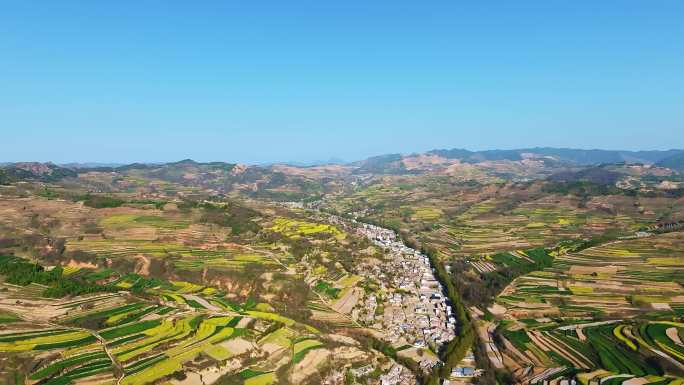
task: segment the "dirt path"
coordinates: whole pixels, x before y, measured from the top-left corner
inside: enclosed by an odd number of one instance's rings
[[[275,254],[269,251],[263,250],[258,250],[246,245],[242,247],[256,254],[265,254],[275,262],[284,268],[291,274],[295,274],[296,272],[295,270],[284,264],[275,256]]]
[[[678,329],[675,327],[671,327],[666,330],[666,335],[676,344],[680,346],[684,345],[683,344],[681,339],[678,333]]]
[[[355,321],[349,316],[333,308],[332,304],[325,299],[321,294],[315,291],[313,291],[326,306],[327,307],[334,312],[349,320],[352,324],[358,327],[362,327],[363,326],[359,324]]]
[[[117,385],[120,385],[121,380],[125,377],[125,375],[122,364],[118,361],[108,348],[105,339],[99,334],[96,331],[84,328],[67,326],[49,322],[48,325],[53,327],[71,330],[87,332],[88,333],[95,337],[102,346],[105,352],[114,366],[116,367],[121,374],[117,380]]]
[[[275,262],[287,270],[291,274],[296,274],[296,270],[282,263],[272,252],[263,250],[257,250],[249,246],[245,246],[245,250],[246,249],[257,254],[265,254]],[[325,299],[321,294],[317,292],[312,290],[312,292],[318,296],[322,303],[326,305],[330,310],[338,314],[347,319],[354,325],[358,327],[363,327],[355,321],[349,316],[335,309],[330,302]]]

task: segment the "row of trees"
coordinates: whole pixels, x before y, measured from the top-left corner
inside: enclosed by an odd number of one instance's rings
[[[450,300],[456,322],[456,337],[445,346],[439,353],[444,365],[437,369],[428,377],[424,383],[431,385],[439,385],[442,378],[447,378],[451,375],[451,370],[464,358],[468,350],[472,347],[476,337],[473,325],[463,301],[449,274],[439,259],[436,250],[429,247],[423,246],[420,251],[429,257],[431,264],[436,272],[436,277],[445,288],[447,296]]]
[[[0,275],[4,275],[7,283],[24,286],[34,283],[49,286],[43,293],[44,297],[59,298],[69,295],[75,296],[85,294],[97,292],[111,292],[119,290],[112,286],[101,285],[87,282],[78,279],[68,278],[63,275],[63,270],[60,266],[48,271],[42,266],[14,256],[0,256]]]
[[[414,360],[407,357],[403,357],[397,354],[397,350],[388,343],[377,338],[368,333],[351,329],[350,333],[354,335],[355,339],[361,342],[366,348],[375,350],[380,352],[412,371],[417,378],[419,382],[425,384],[427,380],[427,378],[419,366]]]
[[[519,276],[551,266],[553,259],[544,248],[526,250],[528,254],[536,263],[529,263],[525,261],[517,264],[511,264],[502,269],[499,269],[493,272],[481,273],[473,273],[468,263],[465,259],[456,259],[451,262],[452,281],[465,302],[469,304],[475,304],[485,307],[489,306],[497,295],[511,282]]]

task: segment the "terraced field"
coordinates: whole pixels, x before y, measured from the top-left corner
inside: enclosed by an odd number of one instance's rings
[[[652,224],[670,209],[665,201],[656,199],[641,199],[619,196],[594,197],[586,203],[572,196],[548,194],[512,185],[496,188],[489,185],[482,189],[450,186],[443,180],[433,178],[409,177],[385,178],[380,182],[358,190],[353,194],[325,203],[340,212],[356,212],[367,218],[390,227],[420,234],[422,239],[448,256],[467,257],[550,245],[562,239],[588,238],[602,234],[609,230],[630,233]]]
[[[540,380],[550,380],[575,374],[583,381],[609,381],[616,384],[637,382],[646,384],[657,383],[677,383],[677,376],[684,368],[684,358],[680,335],[684,332],[684,324],[668,321],[613,321],[573,324],[561,324],[548,320],[542,322],[523,319],[524,329],[512,323],[502,323],[502,339],[506,347],[504,357],[507,365],[519,371],[526,367],[533,367]],[[550,368],[562,368],[562,371],[550,372]]]
[[[359,278],[349,272],[356,254],[368,247],[342,230],[301,212],[294,214],[270,204],[264,211],[293,215],[263,218],[243,207],[264,231],[260,238],[252,230],[237,234],[224,224],[234,220],[227,205],[196,202],[180,209],[174,204],[136,205],[100,209],[82,208],[74,202],[0,201],[9,217],[0,221],[3,226],[23,225],[23,204],[43,221],[59,224],[61,254],[43,259],[43,251],[53,246],[49,242],[34,249],[11,248],[8,253],[31,259],[22,265],[28,276],[26,283],[19,273],[12,273],[12,282],[0,283],[0,381],[10,378],[51,385],[141,385],[146,384],[187,385],[220,380],[227,384],[268,384],[283,380],[297,383],[326,374],[334,367],[371,362],[377,369],[376,377],[392,368],[392,362],[347,336],[328,334],[357,326],[349,316],[360,295]],[[48,260],[57,266],[38,266],[33,263]],[[46,293],[53,293],[55,298],[45,298]]]
[[[678,284],[684,277],[684,267],[672,263],[683,258],[681,237],[677,232],[645,238],[615,242],[587,249],[580,252],[556,257],[552,267],[519,278],[499,296],[498,302],[507,307],[512,315],[523,318],[531,318],[549,316],[577,317],[597,315],[614,316],[630,316],[643,313],[660,314],[677,314],[677,309],[684,304],[684,289]]]
[[[84,251],[97,255],[101,258],[138,259],[141,255],[154,258],[172,258],[174,266],[179,269],[194,271],[208,268],[220,271],[241,271],[246,265],[253,264],[263,265],[277,272],[279,265],[268,255],[251,252],[244,252],[239,249],[222,247],[209,249],[184,245],[176,243],[150,241],[116,240],[104,240],[77,240],[69,241],[67,245],[69,251]]]
[[[134,274],[125,274],[109,283],[126,291],[135,286],[145,291],[135,296],[125,292],[85,296],[69,299],[45,299],[37,292],[30,296],[20,287],[5,284],[6,289],[0,296],[3,308],[13,302],[18,315],[6,312],[7,326],[0,328],[0,361],[8,354],[19,354],[35,363],[28,379],[51,385],[90,383],[107,384],[142,385],[176,378],[178,373],[184,373],[184,377],[200,376],[217,379],[222,376],[242,378],[246,384],[275,382],[275,371],[284,365],[296,365],[315,349],[329,349],[330,340],[317,329],[273,312],[270,305],[253,301],[236,303],[214,288],[187,282],[151,280]],[[101,272],[82,272],[73,274],[106,275]],[[32,311],[37,305],[47,309],[37,313]],[[255,365],[253,357],[261,357]]]
[[[678,322],[684,315],[684,290],[681,285],[684,272],[683,267],[671,262],[684,258],[684,240],[679,233],[667,233],[646,237],[610,242],[574,253],[557,255],[551,267],[519,277],[497,298],[498,314],[503,320],[499,328],[506,365],[521,373],[528,367],[533,367],[538,381],[565,377],[575,373],[582,381],[598,380],[611,383],[669,383],[676,380],[673,376],[684,374],[684,346],[681,339],[684,324]],[[566,368],[562,371],[546,371],[552,368]]]
[[[630,218],[622,216],[612,216],[594,213],[590,214],[578,212],[569,208],[555,206],[545,202],[532,202],[521,205],[504,216],[493,216],[487,215],[495,206],[495,202],[486,201],[473,206],[438,232],[458,246],[453,251],[460,255],[475,255],[524,248],[530,248],[548,245],[550,241],[576,237],[580,235],[601,233],[606,229],[614,227],[616,223],[629,224],[630,229],[635,230],[640,226]]]
[[[316,223],[291,219],[281,218],[275,218],[273,226],[269,229],[277,233],[280,233],[288,237],[293,237],[295,238],[303,236],[319,234],[329,234],[338,238],[342,239],[346,236],[341,231],[334,226],[326,224]]]

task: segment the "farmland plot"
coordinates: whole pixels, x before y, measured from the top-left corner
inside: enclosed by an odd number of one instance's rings
[[[684,373],[684,346],[681,339],[684,324],[678,322],[682,316],[684,290],[679,283],[684,272],[680,266],[669,261],[684,258],[684,241],[677,232],[642,238],[623,240],[589,248],[576,253],[557,255],[550,267],[519,277],[497,298],[497,302],[507,310],[499,315],[503,320],[499,328],[505,359],[509,366],[524,362],[537,368],[569,368],[583,379],[599,379],[612,383],[665,383]],[[540,374],[534,371],[537,380],[568,376],[569,372]]]

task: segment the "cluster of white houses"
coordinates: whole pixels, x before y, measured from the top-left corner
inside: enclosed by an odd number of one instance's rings
[[[374,277],[380,279],[387,293],[383,307],[382,326],[390,343],[405,343],[420,347],[432,346],[436,350],[455,337],[456,320],[452,313],[452,309],[440,282],[436,280],[434,271],[427,256],[405,245],[398,239],[393,231],[369,224],[359,224],[358,232],[389,253],[390,257],[383,265],[374,267]],[[375,295],[367,298],[366,306],[376,308],[378,304]]]
[[[400,365],[394,365],[389,371],[389,372],[379,377],[380,385],[395,385],[412,384],[416,383],[415,378],[411,372],[404,367]]]

